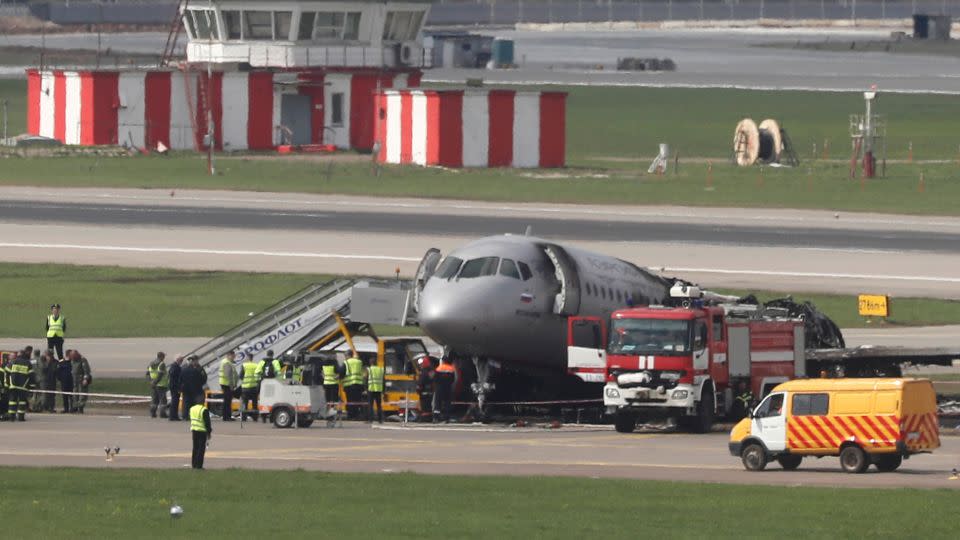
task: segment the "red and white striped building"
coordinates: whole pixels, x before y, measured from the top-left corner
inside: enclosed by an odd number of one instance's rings
[[[522,91],[469,89],[465,90],[383,90],[377,96],[377,140],[381,141],[376,158],[382,163],[432,165],[451,167],[563,167],[565,163],[565,112],[566,94],[561,92],[528,92]]]
[[[271,150],[282,144],[332,146],[363,151],[379,147],[378,157],[382,162],[461,167],[559,167],[564,165],[565,94],[490,90],[408,91],[418,86],[430,53],[422,47],[422,28],[431,4],[426,0],[221,0],[215,3],[181,4],[181,15],[188,38],[186,60],[179,68],[114,70],[28,70],[28,132],[77,145],[122,145],[144,149],[203,150],[211,139],[215,149],[224,151]]]
[[[209,80],[206,72],[171,70],[87,71],[28,71],[28,98],[27,125],[29,133],[54,138],[66,144],[95,145],[118,145],[154,149],[160,143],[174,150],[204,149],[208,101],[212,110],[216,150],[270,150],[285,141],[300,144],[331,144],[341,148],[371,150],[374,139],[374,96],[377,89],[419,86],[420,70],[385,70],[381,69],[315,70],[306,71],[248,71],[214,72]]]

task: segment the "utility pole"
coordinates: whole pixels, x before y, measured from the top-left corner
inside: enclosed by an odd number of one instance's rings
[[[212,103],[211,99],[212,89],[212,59],[213,33],[215,28],[217,28],[215,12],[213,8],[213,1],[209,0],[209,5],[208,18],[208,24],[210,27],[208,36],[209,36],[207,75],[206,107],[207,119],[208,174],[212,176],[215,174],[214,155],[215,137],[215,129],[212,111]]]
[[[4,140],[8,138],[8,100],[2,100],[2,120],[3,132],[2,130]]]

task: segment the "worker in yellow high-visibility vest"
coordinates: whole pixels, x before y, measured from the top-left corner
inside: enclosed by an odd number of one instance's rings
[[[383,412],[382,397],[385,385],[384,378],[385,373],[384,368],[373,361],[367,369],[366,375],[367,379],[368,407],[368,422],[372,422],[373,418],[373,409],[376,405],[377,413],[377,422],[383,424]]]
[[[232,412],[232,404],[234,397],[234,389],[237,385],[237,374],[234,365],[235,355],[235,351],[229,351],[221,361],[219,369],[219,382],[222,394],[222,400],[221,416],[223,421],[233,421]]]
[[[362,411],[363,373],[363,361],[355,355],[353,355],[345,361],[345,375],[343,379],[343,384],[345,395],[346,393],[348,419],[354,419],[359,418]]]
[[[257,363],[253,361],[252,357],[247,357],[242,366],[242,377],[241,381],[242,399],[243,406],[241,412],[243,419],[252,417],[255,421],[259,415],[258,409],[259,379],[257,375]],[[252,408],[247,407],[252,403]]]
[[[192,468],[197,469],[203,469],[206,446],[212,438],[212,425],[210,418],[209,411],[205,404],[201,403],[192,406],[189,410],[192,440]]]
[[[51,306],[51,312],[46,319],[46,330],[47,346],[48,350],[55,350],[59,361],[64,361],[64,349],[63,349],[65,333],[67,328],[65,318],[61,312],[61,305],[57,303]]]

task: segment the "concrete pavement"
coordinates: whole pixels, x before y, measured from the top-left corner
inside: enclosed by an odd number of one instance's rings
[[[348,422],[345,427],[329,429],[318,424],[303,430],[279,430],[270,425],[234,422],[230,424],[214,421],[214,436],[205,462],[208,468],[301,469],[340,472],[393,472],[408,471],[429,474],[508,475],[551,475],[648,479],[755,484],[866,487],[960,488],[960,483],[946,479],[960,457],[960,438],[943,437],[943,447],[932,455],[918,456],[906,461],[899,472],[852,475],[840,472],[837,458],[805,461],[797,472],[784,472],[774,463],[764,473],[746,473],[738,459],[728,454],[726,434],[693,435],[679,434],[618,434],[606,427],[566,427],[555,430],[536,428],[513,429],[482,426],[418,427],[404,428],[397,424],[385,424],[383,428]],[[0,424],[0,432],[17,435],[0,437],[0,461],[8,465],[54,466],[180,468],[189,465],[190,443],[187,423],[134,417],[57,415],[31,415],[26,423]],[[120,455],[108,463],[102,449],[106,446],[120,446]]]

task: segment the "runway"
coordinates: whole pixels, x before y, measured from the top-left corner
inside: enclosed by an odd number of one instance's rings
[[[207,454],[206,468],[301,469],[337,472],[413,472],[429,474],[577,476],[755,484],[862,487],[959,488],[960,483],[946,480],[960,455],[960,438],[943,437],[943,447],[932,455],[917,456],[905,462],[899,472],[851,475],[840,472],[837,458],[807,461],[795,472],[784,472],[774,463],[763,473],[746,473],[738,459],[728,454],[726,434],[693,435],[679,434],[618,434],[605,427],[567,427],[556,430],[529,428],[517,430],[483,427],[420,428],[408,429],[395,424],[379,430],[360,423],[346,422],[345,427],[330,429],[317,424],[307,429],[281,431],[269,425],[237,422],[230,424],[214,421],[214,438]],[[6,425],[4,431],[17,433],[16,437],[0,437],[0,459],[7,465],[49,466],[179,468],[189,464],[190,446],[187,423],[137,417],[34,415],[24,424]],[[103,450],[105,445],[121,447],[120,456],[107,463]]]
[[[757,46],[765,44],[831,40],[842,41],[888,39],[892,28],[873,29],[715,28],[627,29],[629,25],[619,24],[619,29],[571,30],[560,31],[477,29],[481,33],[515,40],[517,69],[501,70],[462,69],[443,67],[426,70],[423,81],[427,83],[452,82],[461,84],[468,78],[483,78],[486,84],[537,84],[690,87],[718,87],[860,91],[875,83],[885,92],[922,92],[959,93],[956,73],[960,72],[960,58],[919,54],[890,54],[874,52],[832,52]],[[116,51],[154,53],[163,48],[166,32],[103,34],[100,48]],[[674,59],[678,70],[671,72],[618,72],[614,70],[617,58],[638,56]],[[96,50],[96,34],[60,34],[46,36],[46,47]],[[41,37],[37,35],[0,36],[0,45],[40,46]],[[5,72],[7,76],[24,77],[23,69],[16,67]]]
[[[529,225],[534,235],[617,256],[669,276],[677,276],[712,287],[798,291],[858,293],[868,289],[893,295],[960,298],[960,279],[953,270],[960,261],[960,218],[931,218],[809,211],[517,204],[266,193],[179,191],[172,198],[167,191],[151,190],[0,188],[0,258],[6,261],[69,263],[193,269],[391,275],[399,268],[403,275],[412,275],[424,252],[433,246],[447,252],[481,236],[496,234],[523,234]]]

